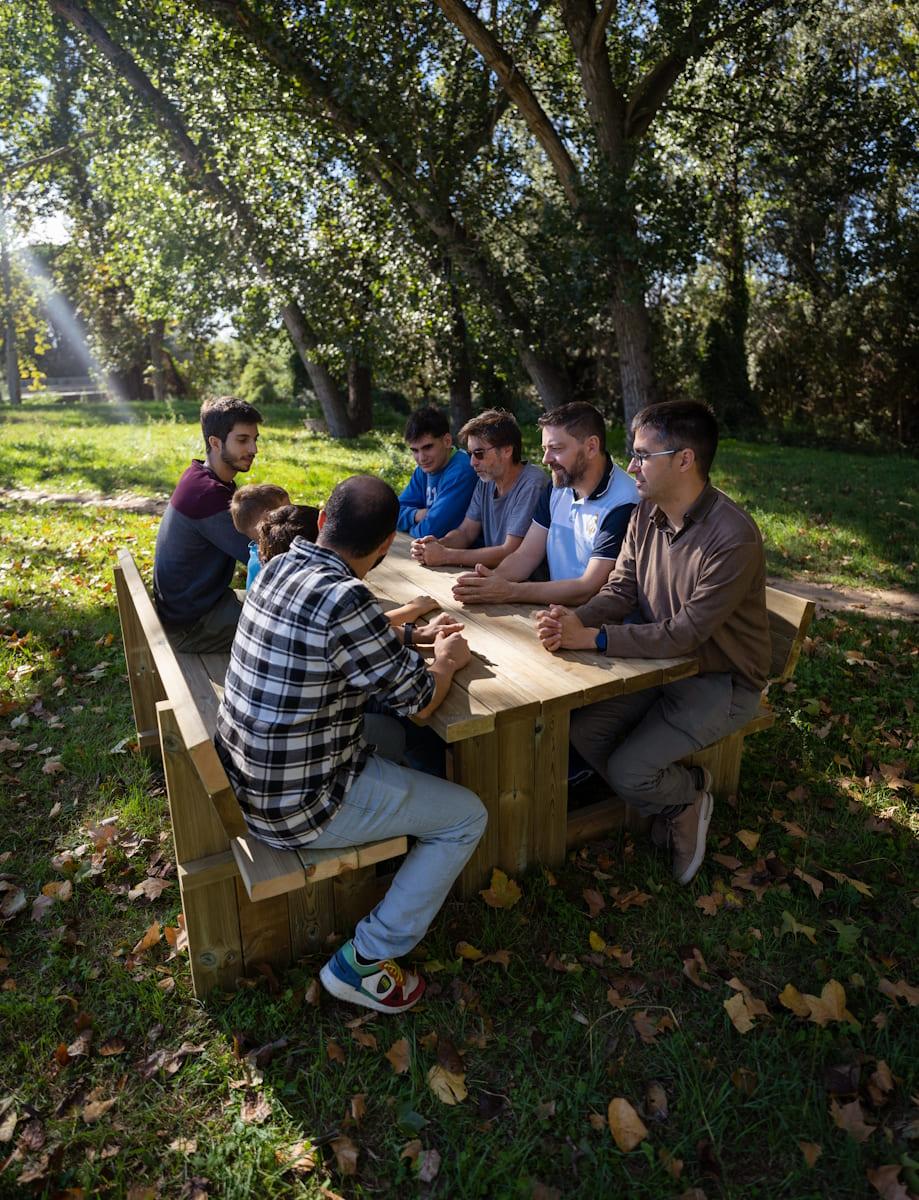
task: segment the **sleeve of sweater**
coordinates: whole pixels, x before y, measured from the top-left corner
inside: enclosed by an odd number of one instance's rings
[[[408,483],[399,497],[399,514],[396,527],[401,531],[409,533],[416,533],[413,521],[415,509],[425,507],[426,491],[424,473],[420,467],[416,467]]]
[[[234,526],[229,511],[222,511],[201,519],[196,523],[201,535],[222,552],[243,564],[249,564],[249,540],[245,535],[238,532]]]
[[[444,471],[437,487],[437,494],[424,519],[412,527],[417,537],[429,535],[441,537],[461,524],[464,518],[478,478],[470,463],[468,456],[463,451],[456,451]],[[424,507],[423,503],[414,507]]]

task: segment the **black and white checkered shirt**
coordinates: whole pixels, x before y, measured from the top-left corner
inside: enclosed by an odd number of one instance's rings
[[[280,849],[309,843],[333,816],[371,752],[362,739],[364,705],[371,696],[377,696],[398,714],[411,715],[428,705],[434,693],[434,680],[417,651],[404,648],[369,589],[334,552],[296,537],[289,551],[266,564],[247,595],[232,650],[217,721],[217,748],[249,828],[257,838]]]

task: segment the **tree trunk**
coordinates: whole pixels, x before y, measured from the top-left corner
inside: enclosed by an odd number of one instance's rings
[[[348,401],[347,405],[349,424],[353,437],[366,432],[373,428],[372,375],[370,367],[364,364],[356,357],[349,357],[347,373]]]
[[[19,369],[16,331],[13,305],[12,288],[5,212],[0,198],[0,282],[2,286],[6,375],[9,403],[14,406],[21,405],[21,383]]]
[[[164,403],[167,398],[167,364],[163,344],[165,329],[165,319],[157,318],[151,323],[149,337],[149,345],[152,370],[153,399],[158,403]]]
[[[450,424],[454,437],[472,416],[472,374],[468,351],[467,328],[458,292],[452,281],[449,286],[452,311],[451,343],[449,391]]]
[[[651,341],[650,321],[642,292],[628,264],[620,264],[615,277],[612,311],[619,362],[624,424],[628,431],[634,417],[639,410],[655,401],[656,391],[650,351]]]
[[[49,0],[55,12],[85,34],[114,68],[150,107],[156,119],[175,149],[190,181],[209,194],[226,213],[232,216],[238,245],[247,256],[261,279],[272,282],[272,274],[267,264],[268,256],[259,250],[263,240],[262,230],[246,202],[209,167],[209,149],[205,142],[200,145],[192,139],[180,114],[168,97],[158,90],[129,53],[112,39],[105,28],[87,8],[71,0]],[[282,308],[282,318],[293,343],[309,374],[332,437],[351,437],[346,406],[338,387],[328,369],[311,357],[319,341],[295,299]]]
[[[572,395],[571,384],[563,370],[529,347],[524,347],[519,350],[519,357],[525,369],[536,387],[539,397],[545,408],[549,410],[571,401]]]

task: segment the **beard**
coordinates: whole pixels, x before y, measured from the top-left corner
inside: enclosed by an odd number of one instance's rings
[[[226,451],[225,447],[221,447],[220,458],[222,462],[236,472],[247,472],[251,467],[253,460],[248,457],[244,458],[235,458]]]
[[[556,482],[556,486],[563,487],[574,487],[584,475],[587,465],[586,453],[580,449],[570,471],[566,470],[556,463],[551,469]]]

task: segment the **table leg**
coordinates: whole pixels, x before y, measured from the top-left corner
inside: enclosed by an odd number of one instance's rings
[[[534,805],[531,828],[531,850],[530,861],[557,868],[564,863],[567,839],[569,721],[570,710],[566,704],[553,705],[545,702],[540,717],[536,720],[534,758],[535,769],[534,788]]]

